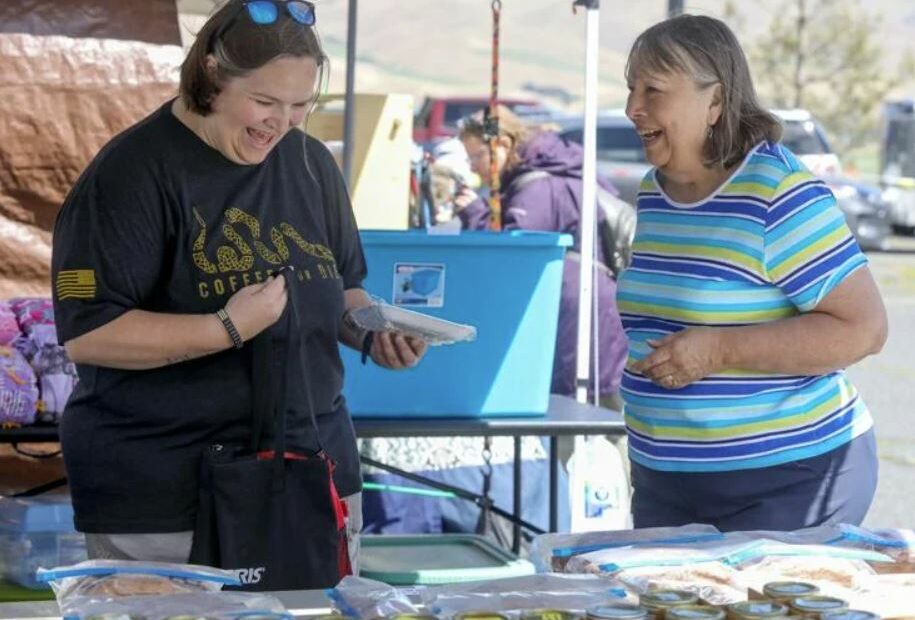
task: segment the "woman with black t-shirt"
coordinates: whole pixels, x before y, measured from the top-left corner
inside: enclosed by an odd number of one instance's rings
[[[310,384],[320,442],[336,462],[335,483],[350,506],[349,532],[357,535],[361,525],[361,481],[353,428],[341,393],[343,381],[338,341],[369,354],[376,364],[393,369],[411,367],[425,354],[423,342],[383,332],[370,339],[343,316],[350,310],[370,303],[361,286],[366,268],[353,214],[341,175],[326,147],[299,130],[326,76],[327,60],[314,30],[314,6],[303,0],[229,1],[202,28],[181,69],[180,96],[112,140],[90,164],[68,196],[55,227],[52,272],[58,336],[78,368],[80,380],[63,416],[61,436],[78,529],[86,534],[90,557],[175,561],[188,560],[197,505],[198,471],[202,451],[213,442],[243,442],[250,436],[252,369],[244,343],[277,321],[291,296],[296,300],[295,329],[304,343],[302,381]],[[314,433],[301,389],[290,391],[287,428],[289,449],[314,446]],[[282,267],[292,267],[293,278],[274,277]]]

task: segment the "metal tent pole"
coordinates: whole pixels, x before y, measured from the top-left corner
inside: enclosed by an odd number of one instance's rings
[[[347,188],[351,194],[353,189],[352,166],[353,162],[354,138],[353,132],[355,110],[354,109],[354,85],[356,57],[357,17],[357,0],[348,0],[346,60],[345,103],[344,115],[342,171]]]
[[[583,6],[587,8],[586,28],[585,99],[583,140],[584,152],[582,205],[579,225],[581,253],[578,318],[576,389],[576,399],[583,403],[587,402],[590,371],[593,281],[593,264],[595,244],[596,220],[596,139],[599,39],[599,0],[576,0],[573,6]]]

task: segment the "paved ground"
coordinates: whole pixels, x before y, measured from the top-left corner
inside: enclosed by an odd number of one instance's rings
[[[867,402],[875,417],[881,468],[876,499],[864,525],[915,528],[915,237],[893,237],[889,252],[870,253],[871,266],[883,294],[890,321],[890,337],[882,353],[864,361],[849,370],[850,377]]]

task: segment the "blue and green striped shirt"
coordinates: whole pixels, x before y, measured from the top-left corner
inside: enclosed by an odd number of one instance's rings
[[[619,277],[617,300],[623,324],[628,336],[630,364],[651,353],[647,341],[693,326],[742,326],[772,321],[812,310],[834,287],[866,261],[849,230],[830,190],[781,145],[761,142],[717,192],[701,203],[685,205],[674,202],[661,189],[654,170],[642,181],[638,201],[638,221],[631,267]],[[871,414],[841,371],[821,376],[787,376],[732,370],[712,375],[681,389],[669,390],[656,385],[643,376],[626,369],[621,388],[630,440],[630,457],[643,466],[665,471],[724,471],[765,467],[820,455],[846,443],[872,427]]]

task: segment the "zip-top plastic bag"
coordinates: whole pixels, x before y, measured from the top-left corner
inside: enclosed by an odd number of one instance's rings
[[[674,544],[667,542],[659,544],[642,544],[625,547],[605,549],[571,557],[566,567],[566,572],[612,572],[646,566],[681,566],[703,562],[719,562],[738,567],[743,564],[765,557],[785,556],[792,557],[812,557],[857,560],[876,562],[893,562],[891,557],[871,550],[822,544],[796,544],[758,537],[754,534],[733,531],[716,540]]]
[[[724,605],[747,600],[747,588],[739,571],[721,562],[701,562],[682,566],[650,566],[628,569],[615,574],[615,578],[630,590],[640,595],[650,590],[658,589],[665,590],[683,590],[691,592],[712,605]]]
[[[223,585],[239,585],[240,581],[234,572],[210,567],[170,563],[111,560],[91,560],[71,566],[37,570],[37,580],[49,583],[53,589],[64,620],[75,620],[104,616],[142,617],[148,620],[159,620],[179,616],[205,617],[221,620],[238,620],[256,615],[260,618],[292,619],[281,602],[273,596],[242,592],[220,592]]]
[[[725,535],[712,525],[692,524],[679,527],[663,527],[568,534],[545,534],[535,537],[532,543],[530,557],[538,572],[577,572],[565,570],[571,557],[601,550],[639,545],[659,545],[663,544],[684,545],[711,540],[721,540]]]
[[[394,587],[382,582],[354,576],[345,576],[336,587],[328,590],[328,595],[337,609],[347,616],[355,618],[373,619],[398,614],[419,614],[421,604],[417,593],[423,586],[408,589]]]
[[[590,607],[607,603],[626,601],[628,595],[624,587],[616,580],[606,575],[538,574],[534,575],[476,582],[428,587],[418,592],[426,608],[438,616],[447,618],[459,613],[483,609],[496,612],[514,614],[525,610],[542,609],[562,609],[583,611]],[[628,602],[636,602],[635,597],[630,597]]]

